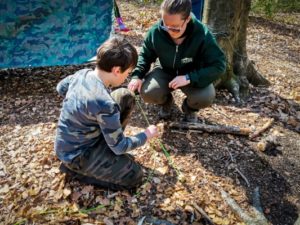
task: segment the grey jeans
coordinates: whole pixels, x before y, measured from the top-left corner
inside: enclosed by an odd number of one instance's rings
[[[156,67],[146,76],[141,89],[141,96],[145,102],[162,105],[166,103],[169,97],[171,92],[175,90],[169,88],[169,82],[175,77],[165,73],[160,67]],[[212,83],[204,88],[198,88],[188,85],[180,88],[182,92],[186,95],[186,100],[183,102],[186,102],[188,107],[193,111],[196,111],[203,108],[210,106],[215,98],[215,89]]]

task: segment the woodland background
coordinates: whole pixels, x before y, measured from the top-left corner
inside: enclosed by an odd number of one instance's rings
[[[56,84],[66,76],[91,65],[0,70],[0,224],[158,224],[233,224],[247,224],[226,201],[230,197],[251,217],[255,218],[254,207],[262,209],[262,214],[270,224],[285,225],[294,224],[299,217],[300,203],[300,67],[300,26],[299,1],[294,0],[284,1],[253,1],[253,8],[249,18],[247,49],[249,58],[255,62],[256,67],[272,84],[268,87],[258,87],[250,86],[249,96],[241,104],[237,105],[232,95],[227,90],[218,90],[215,104],[208,108],[199,112],[199,117],[205,125],[228,125],[251,129],[251,131],[260,130],[266,125],[271,125],[254,139],[244,136],[172,129],[167,122],[158,121],[158,107],[145,104],[137,97],[139,103],[126,130],[127,135],[133,134],[147,126],[146,116],[150,123],[163,123],[164,130],[160,140],[131,152],[145,168],[145,183],[134,192],[117,192],[81,184],[59,172],[59,162],[53,153],[53,142],[62,100],[55,91]],[[130,32],[123,33],[136,47],[140,47],[146,31],[159,17],[159,1],[119,1],[120,12]],[[181,91],[175,91],[176,105],[173,110],[172,121],[180,121],[181,117],[180,107],[183,97]]]

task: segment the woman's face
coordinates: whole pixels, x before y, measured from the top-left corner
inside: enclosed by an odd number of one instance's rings
[[[161,26],[162,28],[163,29],[168,32],[171,37],[175,39],[178,38],[185,32],[186,28],[187,25],[190,20],[190,15],[188,18],[184,19],[182,19],[182,15],[180,14],[169,14],[165,12],[162,12],[162,17],[163,25]]]

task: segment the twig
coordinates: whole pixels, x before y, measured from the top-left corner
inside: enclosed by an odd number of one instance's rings
[[[15,113],[19,113],[24,109],[31,105],[32,103],[33,105],[33,101],[32,101],[28,103],[27,103],[24,105],[15,110]]]
[[[237,168],[235,168],[235,169],[244,180],[247,184],[248,187],[250,187],[250,184],[248,180],[244,174]]]
[[[183,134],[186,135],[186,132],[179,131],[175,130],[171,130],[172,134],[173,133]]]
[[[211,107],[218,112],[220,114],[229,119],[231,118],[223,112],[214,105]]]
[[[137,225],[142,225],[146,217],[145,215],[144,217],[142,217],[139,221]]]
[[[113,198],[119,194],[119,192],[115,192],[115,193],[110,194],[106,197],[110,199]]]
[[[234,159],[231,152],[226,148],[226,149],[229,154],[231,161],[234,162]]]
[[[203,134],[203,131],[195,130],[189,130],[191,135],[193,133],[198,133]]]
[[[257,113],[260,111],[255,109],[241,108],[235,108],[227,106],[224,106],[224,108],[232,112],[243,113],[255,112]]]
[[[203,209],[195,203],[192,203],[193,207],[197,210],[198,210],[198,211],[205,219],[209,221],[210,224],[214,225],[214,223],[209,217]]]
[[[257,137],[262,133],[265,131],[271,126],[274,121],[273,117],[272,119],[271,119],[266,123],[264,124],[262,128],[254,132],[254,133],[249,136],[249,139],[252,140]]]

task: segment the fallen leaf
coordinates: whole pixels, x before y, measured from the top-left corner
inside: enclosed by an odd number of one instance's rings
[[[9,192],[9,187],[6,183],[3,188],[2,186],[1,190],[0,188],[0,193],[5,193]]]
[[[63,194],[64,198],[66,198],[71,194],[71,190],[67,188],[64,188],[63,190]]]

